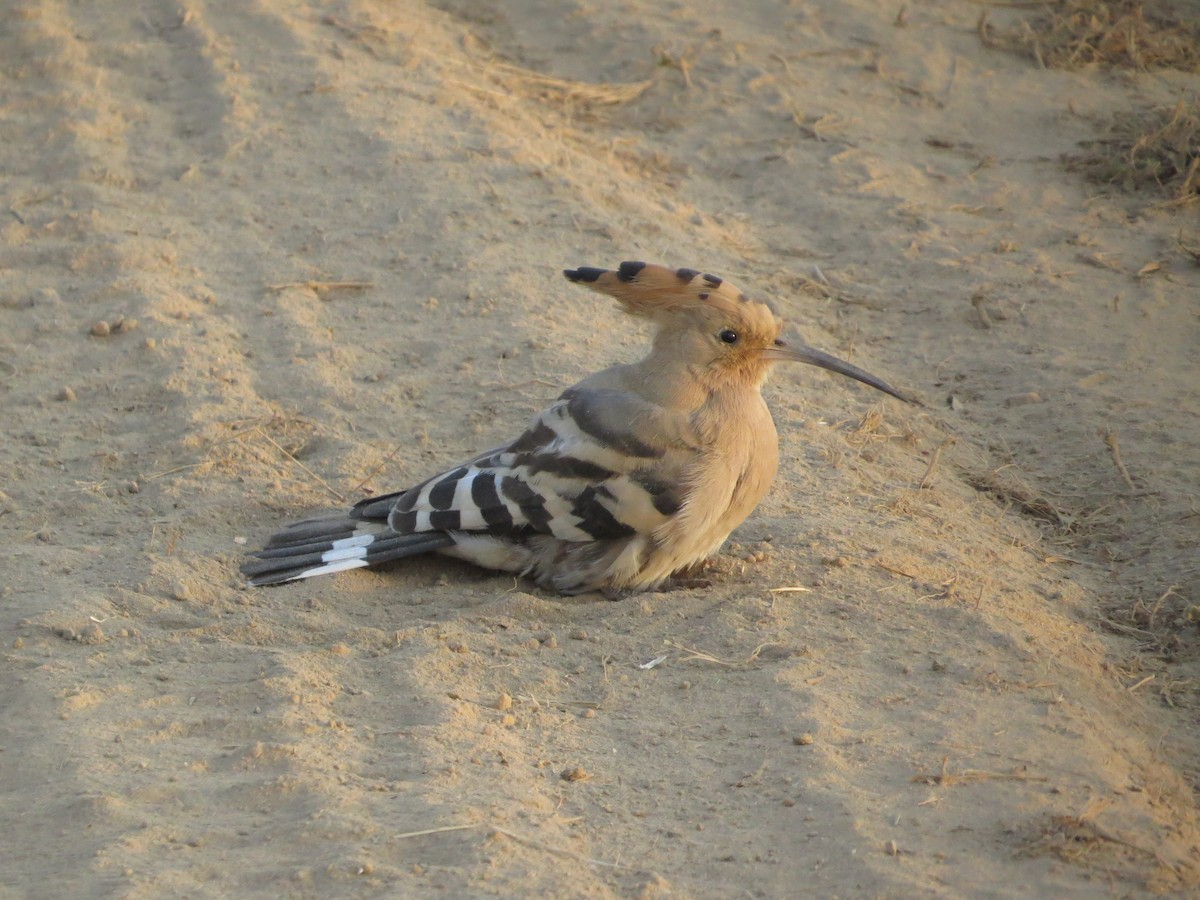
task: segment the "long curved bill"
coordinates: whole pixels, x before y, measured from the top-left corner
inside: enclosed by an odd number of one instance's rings
[[[911,403],[918,402],[894,388],[884,381],[860,368],[824,352],[806,345],[792,346],[780,343],[763,351],[763,357],[770,360],[802,362],[822,368],[856,380],[903,401]]]

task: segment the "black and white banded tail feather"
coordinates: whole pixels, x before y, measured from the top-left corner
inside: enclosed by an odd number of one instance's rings
[[[384,522],[354,519],[343,514],[298,522],[278,532],[269,539],[263,550],[254,553],[240,569],[253,586],[264,586],[376,565],[401,558],[433,552],[454,545],[454,539],[446,533],[397,534]]]

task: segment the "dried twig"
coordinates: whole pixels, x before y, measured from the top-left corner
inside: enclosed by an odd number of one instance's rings
[[[404,839],[433,834],[474,829],[481,827],[478,823],[468,824],[440,827],[400,833],[390,836],[395,839]]]
[[[1115,432],[1109,431],[1104,434],[1104,440],[1110,451],[1115,465],[1128,487],[1136,490],[1136,485],[1130,475],[1121,457],[1117,436]]]
[[[1156,675],[1152,673],[1147,675],[1134,684],[1126,688],[1127,692],[1132,693],[1148,683],[1154,680]]]
[[[929,489],[932,485],[934,475],[942,453],[946,448],[956,443],[956,438],[952,437],[948,437],[935,449],[925,472],[918,486],[922,490]]]
[[[682,661],[700,660],[724,666],[733,667],[736,663],[720,659],[712,655],[694,648],[689,647],[671,640],[664,640],[666,645],[683,652],[689,655],[682,658]]]
[[[986,296],[982,292],[978,292],[972,296],[971,301],[972,305],[975,309],[981,324],[984,329],[990,329],[994,326],[991,317],[985,307]]]

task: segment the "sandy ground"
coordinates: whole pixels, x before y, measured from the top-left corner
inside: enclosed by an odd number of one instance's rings
[[[120,5],[68,0],[11,0],[0,7],[0,335],[2,585],[0,589],[0,874],[7,896],[696,896],[1119,896],[1195,890],[1199,880],[1200,602],[1200,270],[1184,248],[1200,245],[1196,213],[1098,189],[1061,165],[1112,111],[1169,103],[1200,86],[1196,75],[1049,71],[980,42],[977,3],[958,0],[901,6],[864,0],[693,2],[148,0]],[[912,409],[812,369],[780,371],[768,388],[784,456],[775,490],[725,550],[713,586],[612,602],[546,595],[521,582],[436,558],[265,591],[243,586],[238,558],[283,521],[405,485],[515,434],[534,411],[587,372],[640,353],[646,336],[603,299],[565,284],[560,269],[626,259],[703,267],[773,301],[805,338],[923,396],[929,407]]]

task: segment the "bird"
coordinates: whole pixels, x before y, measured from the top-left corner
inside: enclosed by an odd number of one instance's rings
[[[280,584],[432,552],[528,578],[540,587],[566,596],[598,591],[613,599],[663,587],[716,554],[734,529],[748,517],[771,487],[778,466],[778,436],[761,389],[775,363],[793,361],[816,366],[852,378],[902,401],[916,402],[883,380],[851,364],[805,344],[791,345],[781,337],[783,324],[770,303],[751,298],[725,279],[696,270],[628,261],[613,269],[586,267],[563,270],[568,281],[614,298],[624,314],[649,321],[654,329],[650,352],[640,361],[605,368],[564,391],[515,438],[405,490],[361,500],[345,513],[298,521],[275,534],[241,568],[252,585]]]

